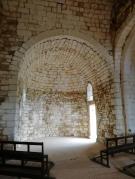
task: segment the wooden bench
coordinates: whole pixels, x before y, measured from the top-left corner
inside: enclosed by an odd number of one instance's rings
[[[48,155],[44,155],[44,147],[42,142],[27,142],[9,141],[0,141],[0,160],[1,158],[0,165],[0,175],[16,176],[20,178],[22,177],[40,179],[50,179],[53,178],[49,176],[49,172]],[[31,149],[33,145],[34,149],[36,146],[38,149],[38,151],[32,151]],[[40,152],[39,150],[40,147]]]
[[[100,151],[100,155],[96,157],[92,158],[92,160],[98,163],[104,165],[102,166],[110,167],[109,162],[109,155],[114,156],[115,153],[125,152],[129,152],[130,153],[135,154],[135,135],[130,135],[128,136],[117,137],[111,138],[106,138],[106,149]]]

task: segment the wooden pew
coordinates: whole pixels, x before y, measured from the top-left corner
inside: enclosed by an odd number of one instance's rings
[[[125,152],[129,152],[130,153],[135,154],[135,135],[130,135],[128,136],[117,137],[111,138],[106,138],[106,147],[105,149],[100,151],[100,155],[92,158],[92,161],[94,161],[104,166],[109,167],[110,167],[109,162],[109,155],[114,156],[115,153]]]
[[[10,141],[0,141],[0,160],[1,158],[0,165],[0,175],[16,176],[20,178],[22,177],[40,179],[49,179],[54,178],[49,176],[49,168],[48,155],[44,155],[44,149],[43,142],[28,142]],[[40,148],[41,151],[32,151],[31,148],[31,146]],[[22,150],[22,148],[24,145],[26,149],[24,150]],[[34,167],[33,165],[34,163]]]

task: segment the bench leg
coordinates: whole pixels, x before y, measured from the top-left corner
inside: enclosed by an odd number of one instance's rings
[[[109,165],[109,155],[107,153],[106,157],[107,157],[106,161],[107,159],[107,167],[111,167]]]
[[[100,161],[102,165],[106,165],[104,166],[110,167],[109,164],[109,154],[107,152],[105,153],[101,151],[100,154]],[[105,163],[104,161],[105,159]]]
[[[45,161],[44,159],[45,165],[45,174],[48,178],[50,174],[49,169],[50,171],[49,166],[48,155],[44,155],[44,157]]]
[[[102,150],[100,153],[100,158],[101,156],[100,161],[103,165],[103,161]]]

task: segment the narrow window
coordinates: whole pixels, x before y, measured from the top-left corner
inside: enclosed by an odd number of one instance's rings
[[[93,95],[93,89],[91,83],[88,83],[87,90],[87,101],[88,105],[89,117],[89,136],[92,140],[96,140],[97,138],[97,125],[96,114],[96,110],[95,103]]]

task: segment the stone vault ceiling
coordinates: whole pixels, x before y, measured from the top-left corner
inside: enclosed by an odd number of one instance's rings
[[[45,90],[64,91],[86,91],[86,88],[88,81],[96,78],[97,80],[100,79],[100,75],[103,70],[105,74],[104,69],[106,65],[104,60],[92,49],[88,46],[82,42],[79,42],[76,40],[63,37],[64,38],[56,38],[43,41],[35,45],[27,51],[24,57],[24,62],[20,66],[19,77],[26,83],[28,88]]]

